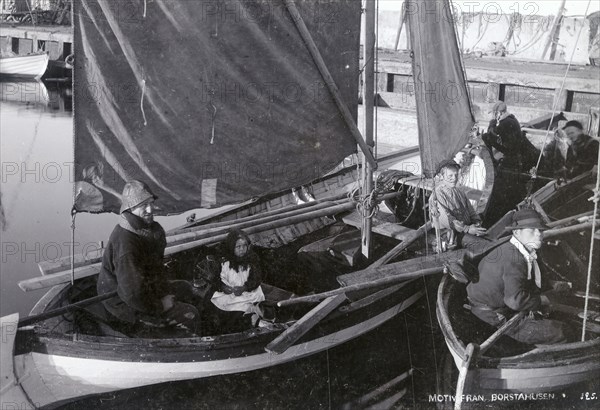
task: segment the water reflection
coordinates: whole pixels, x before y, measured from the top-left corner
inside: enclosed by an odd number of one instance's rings
[[[10,104],[21,109],[28,109],[35,108],[44,111],[64,112],[68,113],[72,112],[72,90],[70,82],[64,81],[57,81],[45,83],[40,81],[33,80],[27,81],[12,81],[0,80],[0,101],[4,104]]]
[[[0,208],[1,234],[0,315],[5,315],[16,311],[25,316],[43,292],[23,293],[17,286],[18,281],[40,275],[36,264],[42,260],[54,257],[58,249],[65,254],[64,245],[57,249],[56,245],[70,241],[69,225],[70,221],[69,214],[71,199],[70,165],[73,161],[72,148],[72,101],[70,84],[46,84],[36,81],[1,81],[0,86],[0,101],[1,185]]]

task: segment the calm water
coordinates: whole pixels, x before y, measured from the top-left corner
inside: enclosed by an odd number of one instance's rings
[[[0,316],[16,312],[22,316],[26,315],[44,291],[24,292],[16,285],[19,281],[41,275],[36,264],[43,260],[50,260],[70,255],[71,231],[70,211],[72,203],[73,126],[71,107],[72,100],[70,87],[63,84],[46,84],[35,82],[0,82],[0,128],[1,198],[2,224],[1,229]],[[116,214],[78,214],[76,220],[75,253],[96,247],[99,241],[106,241],[117,220]],[[168,229],[184,223],[184,216],[157,218],[159,222]]]

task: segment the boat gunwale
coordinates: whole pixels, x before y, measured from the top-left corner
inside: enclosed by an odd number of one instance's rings
[[[39,52],[26,54],[19,55],[21,54],[2,56],[1,55],[0,60],[3,60],[17,58],[28,58],[44,56],[49,56],[48,52],[44,51],[41,51],[43,52]]]
[[[591,358],[600,359],[600,337],[594,339],[569,343],[536,347],[527,352],[515,355],[496,358],[484,355],[477,357],[477,367],[481,369],[495,368],[500,369],[514,369],[549,368],[565,366],[583,363],[588,363]],[[466,357],[466,346],[462,340],[458,338],[448,314],[448,303],[450,296],[451,286],[460,286],[450,282],[453,280],[449,275],[445,275],[438,289],[438,296],[436,307],[438,318],[442,317],[444,324],[440,323],[440,327],[445,338],[447,346],[464,361]],[[567,357],[560,358],[548,357],[568,350],[571,354]],[[600,370],[600,361],[595,367]]]
[[[155,354],[168,353],[195,353],[200,354],[235,349],[254,348],[258,343],[263,347],[280,334],[295,321],[289,321],[280,324],[278,328],[273,329],[255,328],[236,333],[198,337],[168,338],[127,338],[112,336],[99,336],[79,334],[69,334],[58,332],[49,332],[43,327],[33,327],[34,346],[27,350],[50,355],[54,349],[79,351],[75,356],[89,357],[90,352],[113,352],[115,348],[132,350],[143,347],[147,352]],[[373,301],[352,312],[347,313],[339,308],[300,339],[298,343],[308,342],[359,324],[365,320],[411,298],[418,293],[416,288],[419,283],[415,280],[410,280],[411,286],[405,286],[388,295],[384,298]],[[50,289],[55,296],[45,307],[52,306],[52,301],[59,302],[71,284],[59,285],[59,289]],[[401,302],[397,302],[399,297],[403,297]],[[406,308],[414,304],[415,300]]]

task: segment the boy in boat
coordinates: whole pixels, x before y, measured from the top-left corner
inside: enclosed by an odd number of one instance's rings
[[[506,334],[518,341],[529,344],[551,344],[567,342],[565,323],[544,318],[540,312],[550,310],[550,302],[547,296],[541,293],[542,281],[536,251],[542,247],[543,232],[547,227],[535,210],[523,209],[513,213],[512,224],[505,229],[513,232],[510,240],[499,246],[485,256],[478,265],[479,280],[468,284],[467,293],[472,313],[482,320],[498,328],[516,312],[525,311],[530,313],[512,330]]]
[[[103,302],[106,309],[119,323],[129,325],[130,332],[136,333],[143,330],[145,326],[160,327],[167,325],[182,325],[195,333],[199,326],[199,312],[192,304],[179,302],[175,298],[194,303],[194,297],[191,285],[184,281],[168,281],[165,275],[163,261],[166,244],[165,232],[161,225],[153,220],[156,197],[145,183],[135,180],[126,182],[121,199],[122,203],[120,210],[121,219],[112,232],[103,256],[101,271],[97,283],[97,291],[99,295],[116,290],[119,295]]]
[[[459,176],[460,166],[453,160],[446,160],[439,164],[436,174],[435,196],[431,195],[429,200],[430,210],[432,214],[437,210],[441,232],[448,247],[466,247],[485,246],[490,243],[483,237],[486,233],[485,229],[480,226],[481,219],[474,209],[463,190],[457,184]]]

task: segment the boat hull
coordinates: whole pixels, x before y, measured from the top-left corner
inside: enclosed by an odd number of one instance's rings
[[[39,79],[45,72],[47,68],[49,59],[48,54],[44,53],[36,54],[22,55],[0,58],[0,75],[8,77],[18,77]]]
[[[424,292],[416,280],[402,286],[393,293],[355,308],[338,309],[326,320],[310,331],[294,345],[281,354],[266,353],[265,346],[283,331],[257,328],[238,334],[190,339],[130,339],[83,336],[78,340],[67,337],[36,335],[32,350],[21,354],[17,351],[14,358],[16,378],[32,402],[39,406],[54,405],[90,395],[173,381],[197,379],[234,374],[268,368],[308,357],[338,346],[373,330],[407,309],[420,299]],[[68,286],[53,290],[49,294],[51,300],[39,301],[47,307],[53,307]]]
[[[600,372],[600,337],[586,342],[579,342],[560,345],[550,345],[536,348],[528,352],[514,356],[497,358],[485,357],[478,358],[477,363],[469,368],[465,385],[469,387],[464,392],[472,395],[481,394],[489,398],[493,394],[515,393],[534,394],[563,391],[573,386],[589,381],[595,380]],[[449,351],[457,368],[461,368],[467,356],[465,343],[458,339],[448,314],[447,306],[449,288],[453,285],[454,280],[447,276],[442,279],[438,294],[437,310],[438,320]]]
[[[521,359],[522,368],[513,368],[500,364],[490,368],[480,367],[469,370],[468,381],[470,387],[468,393],[472,395],[481,394],[489,398],[492,394],[497,395],[512,393],[528,395],[561,391],[569,387],[596,379],[600,371],[600,343],[590,343],[586,345],[573,344],[572,354],[579,356],[577,360],[562,364],[549,361],[529,362],[527,356]],[[460,348],[446,339],[446,344],[453,358],[457,368],[461,367],[464,360],[466,348]]]

